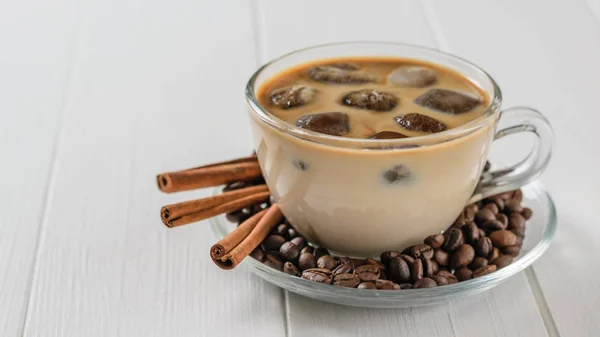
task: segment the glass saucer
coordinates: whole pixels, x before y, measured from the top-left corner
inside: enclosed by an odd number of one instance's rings
[[[511,264],[504,268],[490,274],[464,282],[432,288],[401,290],[378,290],[347,288],[317,283],[289,275],[269,267],[250,257],[244,259],[242,263],[253,272],[267,281],[275,285],[297,294],[323,301],[350,306],[380,308],[396,308],[425,306],[450,301],[479,293],[492,288],[529,266],[541,256],[547,249],[556,231],[556,212],[554,204],[549,194],[538,180],[523,187],[523,205],[532,209],[533,217],[527,221],[526,234],[520,256]],[[235,224],[226,220],[225,215],[211,218],[212,227],[219,240],[235,228]],[[213,194],[221,194],[221,188],[217,188]]]

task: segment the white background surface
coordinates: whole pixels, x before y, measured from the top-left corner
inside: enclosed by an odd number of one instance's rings
[[[0,319],[0,336],[452,336],[596,336],[600,328],[600,253],[598,215],[600,120],[597,101],[600,70],[600,0],[480,0],[312,1],[86,0],[0,1]],[[414,43],[437,48],[466,57],[489,71],[503,88],[506,106],[527,104],[542,110],[554,125],[557,139],[554,159],[542,179],[554,197],[559,213],[559,230],[550,251],[531,268],[485,294],[436,307],[401,310],[375,310],[344,307],[317,302],[289,294],[251,275],[244,267],[230,272],[218,270],[208,258],[208,248],[215,240],[206,222],[167,231],[159,221],[158,210],[164,204],[206,195],[208,190],[169,195],[157,192],[154,174],[248,154],[251,147],[243,98],[244,84],[257,66],[278,55],[307,45],[350,40],[383,40]]]

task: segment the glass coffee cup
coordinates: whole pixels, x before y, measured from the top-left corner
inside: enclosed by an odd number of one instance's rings
[[[248,82],[246,93],[255,148],[266,181],[275,200],[292,226],[310,242],[340,254],[359,257],[377,256],[383,251],[400,249],[419,242],[428,235],[441,232],[452,224],[465,205],[489,196],[518,188],[539,176],[549,162],[554,135],[549,122],[538,111],[523,107],[501,110],[502,96],[497,84],[485,71],[465,60],[436,50],[406,44],[365,42],[324,45],[303,49],[283,56],[270,62],[258,69]],[[451,69],[465,76],[489,95],[489,103],[484,113],[466,124],[441,132],[422,136],[397,139],[364,139],[339,137],[303,129],[275,117],[260,103],[256,93],[265,80],[291,67],[312,61],[341,57],[399,57],[433,63]],[[482,174],[492,141],[517,132],[531,132],[538,136],[535,146],[527,157],[514,166]],[[390,184],[381,178],[390,172],[400,174],[410,171],[410,179],[400,184]]]

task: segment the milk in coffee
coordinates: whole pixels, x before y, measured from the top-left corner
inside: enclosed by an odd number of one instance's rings
[[[448,226],[447,219],[455,219],[473,193],[494,133],[493,125],[487,125],[459,139],[438,142],[431,146],[390,145],[389,149],[371,149],[367,146],[340,146],[340,142],[356,140],[373,144],[398,139],[400,143],[451,130],[476,119],[484,113],[490,104],[488,95],[468,78],[450,69],[424,61],[399,58],[340,58],[315,61],[291,67],[263,81],[256,91],[256,97],[264,111],[282,121],[324,137],[310,142],[269,126],[251,113],[253,132],[262,169],[271,191],[290,223],[306,238],[333,251],[356,256],[368,256],[418,243],[424,235],[439,231]]]
[[[287,122],[309,130],[336,136],[359,138],[384,139],[412,137],[445,131],[466,123],[481,115],[486,108],[488,97],[476,85],[460,74],[437,65],[403,59],[338,59],[300,65],[282,72],[263,85],[258,94],[259,100],[270,113]]]

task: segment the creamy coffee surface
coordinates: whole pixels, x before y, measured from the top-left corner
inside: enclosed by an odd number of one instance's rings
[[[440,132],[460,126],[480,116],[489,105],[489,96],[467,78],[452,70],[438,65],[421,61],[401,58],[340,58],[316,61],[296,66],[285,70],[265,82],[258,90],[257,97],[268,112],[289,123],[310,130],[331,135],[367,139],[388,139],[420,136]]]

